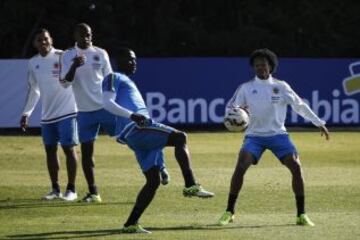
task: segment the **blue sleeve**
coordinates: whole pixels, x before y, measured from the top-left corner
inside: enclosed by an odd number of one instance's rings
[[[107,91],[112,92],[116,92],[117,86],[116,86],[118,81],[117,76],[115,74],[111,73],[104,78],[102,85],[102,88],[103,92]]]

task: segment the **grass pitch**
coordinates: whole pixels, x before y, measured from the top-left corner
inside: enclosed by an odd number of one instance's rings
[[[189,199],[182,196],[183,182],[179,168],[173,156],[173,148],[166,149],[167,166],[171,175],[171,184],[160,187],[154,200],[141,219],[141,224],[154,233],[147,235],[131,235],[121,234],[120,230],[132,207],[136,196],[144,182],[144,178],[132,153],[125,147],[102,135],[96,143],[96,180],[103,200],[103,204],[65,203],[61,201],[49,202],[38,200],[51,189],[45,163],[44,152],[40,137],[0,136],[0,239],[16,240],[61,239],[212,239],[317,239],[360,239],[360,134],[355,132],[333,132],[328,143],[316,132],[290,134],[300,153],[306,181],[306,207],[308,214],[317,226],[312,228],[295,226],[295,203],[291,187],[290,173],[276,159],[271,153],[266,152],[258,165],[250,168],[245,178],[244,186],[238,201],[235,222],[224,227],[218,227],[214,225],[225,209],[230,180],[236,161],[237,154],[242,141],[242,134],[227,133],[189,133],[189,145],[192,156],[192,166],[199,182],[207,189],[216,192],[216,197],[212,199]],[[79,163],[77,182],[77,190],[80,198],[87,192],[86,183]],[[66,184],[66,168],[63,154],[60,150],[61,166],[61,185],[63,191]]]

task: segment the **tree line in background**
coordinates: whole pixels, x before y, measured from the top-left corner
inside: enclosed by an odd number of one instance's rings
[[[36,53],[31,44],[34,31],[41,26],[50,30],[57,48],[65,49],[73,45],[72,30],[75,23],[86,22],[92,27],[94,35],[94,44],[108,50],[111,55],[116,55],[117,49],[123,46],[132,47],[140,57],[241,56],[248,56],[254,49],[266,47],[271,49],[282,57],[360,57],[360,33],[358,29],[360,25],[360,1],[350,0],[337,1],[333,0],[274,0],[270,1],[262,0],[111,0],[75,0],[71,1],[59,0],[55,1],[35,0],[0,0],[0,10],[1,14],[0,23],[1,28],[0,35],[0,58],[27,58]]]

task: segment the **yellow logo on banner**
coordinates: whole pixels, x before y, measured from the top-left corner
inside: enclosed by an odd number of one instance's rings
[[[343,80],[343,85],[344,91],[346,95],[352,95],[357,93],[360,92],[360,70],[357,74],[355,71],[356,66],[357,67],[360,68],[360,60],[359,62],[355,62],[349,65],[349,69],[351,76]]]

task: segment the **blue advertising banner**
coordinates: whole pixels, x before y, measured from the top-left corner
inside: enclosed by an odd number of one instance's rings
[[[254,74],[246,58],[140,58],[138,62],[138,72],[132,77],[143,94],[151,115],[158,121],[171,125],[185,124],[190,125],[201,125],[222,124],[225,106],[239,85],[253,78]],[[308,59],[280,58],[278,72],[272,75],[276,78],[287,81],[299,96],[305,99],[310,106],[319,117],[326,121],[328,125],[345,126],[360,126],[359,115],[360,89],[360,61],[353,59]],[[27,91],[27,60],[0,60],[0,86],[3,91],[0,95],[0,128],[18,127]],[[301,126],[311,124],[290,110],[288,112],[287,125],[294,125]],[[30,118],[30,127],[40,127],[40,106],[38,106]]]
[[[254,77],[254,74],[246,58],[177,58],[155,59],[147,58],[138,60],[138,72],[133,76],[144,96],[151,114],[157,120],[169,124],[201,124],[222,123],[226,103],[240,84]],[[310,106],[316,114],[330,125],[340,125],[344,126],[353,125],[359,126],[360,74],[360,63],[353,59],[288,59],[284,58],[279,60],[279,66],[277,72],[273,74],[276,78],[287,81],[292,87]],[[288,112],[287,125],[309,125],[302,118],[290,110]]]

